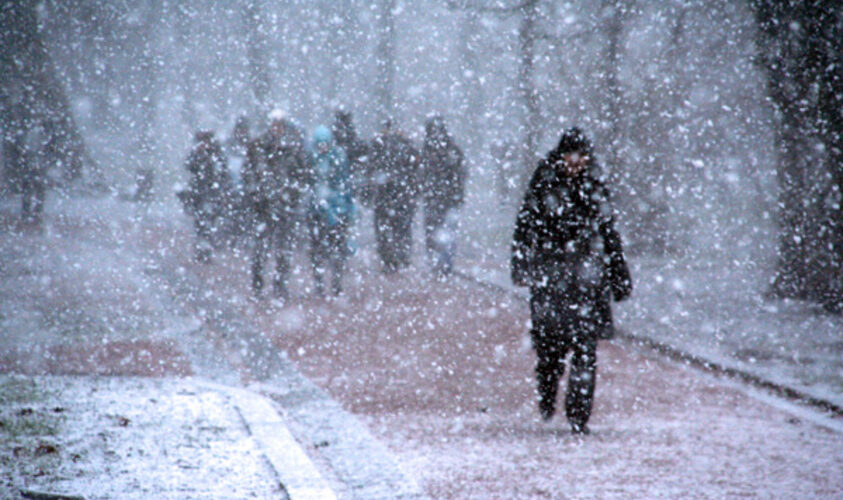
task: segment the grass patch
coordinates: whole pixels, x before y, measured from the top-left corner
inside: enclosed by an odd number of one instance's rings
[[[0,407],[6,408],[10,406],[27,403],[31,404],[44,401],[47,395],[43,389],[39,387],[36,381],[32,378],[20,376],[0,375]]]
[[[26,438],[41,436],[54,436],[58,434],[64,418],[64,411],[59,408],[46,409],[41,406],[48,398],[49,394],[43,387],[39,386],[37,379],[21,376],[0,376],[0,444],[11,442]]]

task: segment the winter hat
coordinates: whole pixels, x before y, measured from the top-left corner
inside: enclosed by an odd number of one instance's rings
[[[572,127],[562,133],[558,143],[548,156],[548,161],[552,164],[556,164],[562,161],[562,157],[567,153],[581,153],[585,155],[592,156],[592,150],[591,143],[579,127]]]
[[[210,140],[214,138],[214,131],[210,129],[198,129],[194,134],[194,141],[198,142]]]
[[[336,121],[346,125],[350,124],[352,121],[352,116],[351,112],[341,107],[335,110],[335,117]]]
[[[592,145],[585,135],[582,130],[577,127],[571,127],[563,133],[557,146],[554,151],[554,156],[561,156],[567,153],[578,152],[589,155],[592,153]]]
[[[323,143],[327,143],[331,142],[333,138],[330,129],[323,125],[319,125],[314,131],[313,140],[315,144]]]
[[[283,109],[277,108],[271,111],[268,115],[268,119],[272,122],[285,120],[287,118],[287,114]]]

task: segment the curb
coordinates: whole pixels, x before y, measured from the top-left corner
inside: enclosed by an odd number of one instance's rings
[[[290,500],[336,500],[337,496],[319,472],[289,431],[284,422],[265,397],[244,391],[226,388],[225,390],[231,397],[247,428],[262,450],[278,477]]]

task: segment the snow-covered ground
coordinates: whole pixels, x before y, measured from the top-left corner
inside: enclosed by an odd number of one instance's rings
[[[213,423],[232,411],[223,398],[189,390],[177,379],[197,371],[236,386],[254,370],[250,344],[240,342],[252,334],[287,352],[302,373],[363,421],[389,449],[405,471],[433,498],[725,498],[738,496],[830,498],[842,495],[843,440],[838,423],[749,390],[735,382],[721,380],[620,341],[601,344],[596,405],[588,439],[575,438],[560,417],[548,424],[537,419],[532,370],[534,359],[526,338],[527,307],[523,301],[458,280],[441,283],[431,279],[418,254],[416,267],[390,278],[378,274],[367,234],[360,235],[360,252],[352,259],[345,298],[329,302],[310,296],[307,267],[295,273],[294,300],[286,306],[248,299],[248,260],[241,254],[224,250],[210,266],[193,264],[190,228],[182,214],[163,204],[137,205],[111,198],[50,200],[44,234],[2,234],[0,361],[5,371],[166,377],[144,382],[83,377],[54,379],[45,385],[46,403],[33,400],[4,407],[3,422],[12,421],[27,407],[54,431],[35,429],[32,440],[17,453],[43,454],[29,464],[14,464],[14,447],[2,460],[4,480],[24,476],[30,485],[60,484],[80,490],[82,482],[115,476],[113,496],[128,497],[145,487],[134,475],[172,488],[170,497],[184,498],[225,491],[273,498],[275,485],[263,481],[259,461],[239,431]],[[729,326],[753,325],[770,330],[748,345],[765,352],[787,333],[782,324],[823,329],[832,338],[840,319],[823,315],[805,305],[758,301],[764,275],[723,267],[696,270],[677,261],[631,259],[637,288],[633,299],[617,307],[619,327],[663,334],[700,354],[739,363],[736,346],[745,346],[740,336],[723,337]],[[290,426],[317,465],[330,469],[338,443]],[[506,260],[460,261],[462,267],[506,285]],[[749,368],[763,367],[785,382],[803,382],[758,354]],[[126,395],[99,402],[85,381],[103,382]],[[190,412],[190,398],[212,398],[219,412],[198,416]],[[167,401],[171,420],[163,423],[152,401]],[[254,330],[238,332],[215,327],[247,324],[236,316],[247,317]],[[55,460],[58,454],[71,462],[41,469],[25,468]],[[821,348],[789,338],[802,355]],[[3,204],[4,222],[14,218],[15,206]],[[747,283],[757,283],[755,293],[740,297]],[[83,408],[96,417],[77,423]],[[247,465],[230,475],[224,471],[240,462]],[[840,397],[830,383],[823,396]],[[72,454],[50,452],[51,442]],[[155,463],[175,464],[173,468],[148,468]],[[286,400],[302,397],[292,388]],[[356,456],[346,449],[341,461]],[[207,457],[232,452],[218,461]]]
[[[85,499],[218,498],[284,498],[284,493],[256,443],[247,431],[235,405],[225,392],[213,390],[192,381],[173,378],[75,377],[25,377],[0,374],[0,423],[0,498],[17,498],[20,490],[53,494],[80,495]]]

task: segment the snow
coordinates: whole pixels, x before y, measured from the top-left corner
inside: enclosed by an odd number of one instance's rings
[[[3,403],[0,417],[5,425],[19,425],[22,431],[10,437],[6,434],[0,454],[2,466],[0,493],[4,498],[17,498],[17,491],[24,490],[81,495],[88,499],[207,498],[282,498],[284,494],[268,468],[261,452],[244,427],[230,424],[240,419],[229,395],[196,384],[193,380],[108,377],[93,381],[88,377],[28,377],[0,375]],[[51,431],[45,435],[26,425],[47,425]],[[57,451],[38,451],[51,443]]]
[[[82,179],[66,186],[60,169],[68,158],[56,159],[42,228],[20,222],[20,197],[0,178],[0,400],[0,469],[3,487],[95,492],[98,497],[273,497],[280,490],[225,394],[198,383],[207,379],[233,386],[269,381],[292,362],[315,385],[306,391],[330,393],[332,418],[306,414],[324,403],[310,401],[285,415],[297,437],[345,495],[341,470],[355,459],[354,449],[337,458],[318,427],[330,424],[332,434],[373,432],[426,492],[435,498],[834,497],[843,493],[840,421],[740,383],[707,375],[620,340],[602,343],[593,436],[576,439],[559,419],[548,425],[536,419],[526,291],[510,285],[508,263],[515,212],[536,160],[573,124],[586,129],[613,195],[613,207],[636,287],[630,300],[613,306],[617,328],[843,407],[843,318],[808,302],[775,298],[770,293],[784,243],[810,244],[817,235],[785,232],[784,167],[798,167],[808,189],[798,203],[838,215],[841,193],[832,183],[831,148],[817,136],[834,123],[803,123],[802,163],[782,164],[783,114],[768,85],[763,53],[772,45],[785,69],[793,70],[789,43],[771,44],[750,5],[743,2],[609,2],[599,8],[587,1],[484,2],[324,0],[234,3],[150,0],[139,2],[37,2],[31,31],[7,23],[14,2],[0,17],[8,70],[0,79],[0,133],[9,141],[19,126],[31,145],[53,107],[68,108],[87,149]],[[338,106],[351,111],[361,139],[370,140],[385,118],[417,145],[427,116],[441,114],[465,154],[470,172],[465,204],[433,238],[444,247],[456,249],[455,268],[492,288],[459,278],[433,279],[416,217],[414,266],[389,278],[380,275],[369,207],[360,209],[343,296],[324,300],[314,297],[304,235],[298,235],[290,299],[254,298],[249,289],[249,241],[217,249],[209,266],[195,263],[193,229],[174,193],[188,184],[183,163],[196,129],[211,129],[224,141],[236,117],[248,116],[254,137],[276,109],[307,131],[329,122]],[[155,173],[151,200],[130,203],[143,171]],[[792,38],[815,28],[808,21],[783,17]],[[20,126],[12,119],[20,102],[30,123]],[[814,82],[802,92],[820,102],[822,87]],[[839,54],[831,52],[826,74],[840,69]],[[276,403],[294,401],[284,387],[275,393]],[[230,165],[236,181],[242,172],[242,156]],[[38,43],[17,45],[30,34]],[[42,80],[56,87],[29,88]]]

